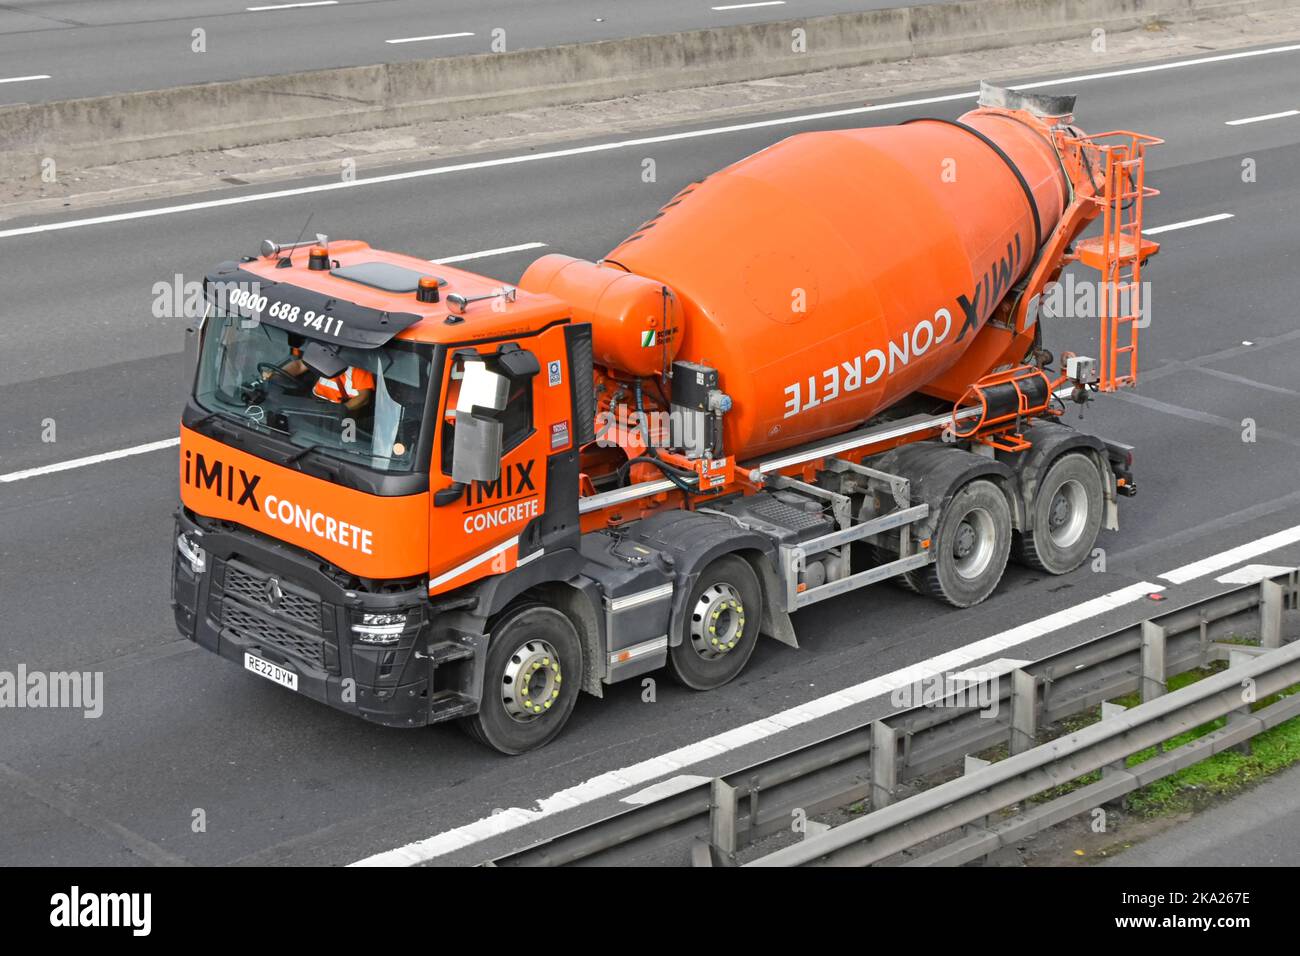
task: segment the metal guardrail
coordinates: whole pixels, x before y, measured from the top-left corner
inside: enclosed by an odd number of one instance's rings
[[[1300,714],[1300,696],[1287,697],[1254,714],[1244,696],[1270,696],[1300,682],[1300,645],[1299,641],[1257,657],[1247,657],[1243,663],[1046,744],[981,767],[963,776],[751,862],[750,866],[834,865],[867,866],[984,819],[990,814],[1098,770],[1110,769],[1101,781],[993,827],[982,825],[952,846],[941,847],[912,864],[962,863],[1156,780]],[[1233,718],[1221,729],[1145,763],[1126,769],[1124,759],[1205,723],[1231,714]],[[1253,688],[1245,695],[1243,685]]]
[[[690,781],[678,792],[626,810],[492,861],[497,866],[547,866],[603,862],[676,853],[698,865],[732,865],[743,848],[774,833],[789,832],[796,813],[806,818],[859,801],[869,802],[871,813],[754,861],[755,865],[860,864],[881,860],[958,828],[967,828],[959,838],[911,863],[951,865],[976,858],[1249,738],[1300,712],[1300,697],[1289,697],[1251,715],[1242,708],[1240,679],[1254,680],[1259,699],[1300,681],[1300,642],[1282,646],[1283,613],[1300,608],[1300,580],[1295,569],[1258,583],[1244,585],[1083,642],[1031,664],[1012,667],[980,706],[943,706],[971,687],[961,681],[954,694],[914,706],[702,783]],[[1039,747],[1039,728],[1133,691],[1142,693],[1142,705]],[[899,786],[1003,743],[1011,756],[919,794],[899,800]],[[1102,767],[1102,780],[991,826],[984,820],[989,814]],[[1121,766],[1125,757],[1227,713],[1233,715],[1226,727],[1131,768]],[[1227,670],[1167,695],[1167,677],[1224,659],[1235,663]],[[1257,632],[1260,646],[1221,643],[1219,638]]]

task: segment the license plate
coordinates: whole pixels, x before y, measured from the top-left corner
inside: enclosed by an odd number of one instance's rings
[[[246,669],[276,683],[295,691],[298,689],[298,675],[294,672],[246,652],[244,656],[244,665]]]

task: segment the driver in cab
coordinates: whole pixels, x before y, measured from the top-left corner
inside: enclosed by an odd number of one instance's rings
[[[364,368],[349,366],[335,377],[319,376],[312,390],[314,397],[336,404],[341,404],[349,411],[356,411],[364,407],[373,396],[375,381],[373,374]],[[296,379],[311,369],[301,358],[301,348],[291,348],[292,359],[278,368],[287,375]],[[269,379],[274,373],[268,368],[262,372],[263,379]]]

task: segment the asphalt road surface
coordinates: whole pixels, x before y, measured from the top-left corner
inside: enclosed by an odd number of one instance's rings
[[[370,726],[259,679],[177,638],[168,603],[177,460],[171,447],[23,478],[23,471],[175,437],[182,396],[180,320],[153,317],[154,283],[198,279],[215,262],[255,251],[261,237],[294,238],[310,213],[313,230],[434,258],[533,243],[591,259],[603,254],[684,184],[796,131],[958,115],[972,102],[951,100],[844,116],[706,131],[687,124],[635,145],[597,150],[566,144],[563,154],[420,176],[256,199],[266,189],[234,189],[195,198],[212,206],[57,229],[57,219],[0,222],[0,670],[103,670],[106,706],[97,720],[64,710],[0,710],[0,863],[344,863],[449,830],[446,861],[477,862],[589,817],[618,798],[591,799],[585,780],[628,792],[657,777],[730,770],[863,716],[873,704],[856,705],[784,732],[771,725],[740,748],[705,747],[709,757],[691,768],[660,756],[879,675],[944,654],[1129,586],[1164,584],[1172,603],[1214,589],[1213,568],[1180,585],[1158,575],[1300,523],[1300,333],[1295,294],[1300,238],[1300,117],[1226,123],[1283,111],[1299,98],[1300,53],[1280,52],[1046,87],[1079,94],[1078,121],[1090,130],[1129,128],[1164,136],[1169,143],[1151,154],[1148,180],[1163,191],[1147,208],[1151,228],[1227,216],[1162,232],[1163,251],[1148,270],[1155,302],[1152,326],[1143,333],[1143,380],[1137,393],[1102,399],[1080,425],[1136,445],[1140,495],[1121,504],[1121,531],[1102,533],[1107,570],[1050,577],[1013,567],[991,600],[960,612],[882,585],[817,605],[796,616],[802,649],[763,642],[742,678],[713,693],[693,694],[660,680],[655,703],[644,703],[637,681],[581,701],[564,735],[544,750],[516,758],[494,756],[449,726],[407,732]],[[1144,597],[1060,631],[1021,630],[991,657],[1032,658],[1149,610]],[[1047,346],[1089,353],[1097,336],[1092,319],[1066,319],[1047,328]],[[475,259],[479,271],[513,282],[538,249]],[[1274,564],[1300,564],[1295,534],[1284,548],[1251,558]],[[640,179],[645,157],[656,158],[658,182]],[[148,205],[99,210],[97,216],[149,211]],[[1256,441],[1242,441],[1246,418],[1256,425]]]
[[[1124,851],[1102,865],[1114,867],[1226,867],[1295,866],[1300,859],[1300,767],[1293,767],[1262,782],[1256,787],[1138,845]]]
[[[436,0],[194,0],[31,0],[0,4],[0,105],[83,97],[326,68],[495,51],[494,35],[510,50],[819,16],[880,8],[921,5],[931,0],[653,0]],[[203,31],[204,52],[195,52],[195,29]]]

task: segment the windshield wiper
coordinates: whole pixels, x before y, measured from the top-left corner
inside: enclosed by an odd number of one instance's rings
[[[219,409],[209,411],[204,415],[185,426],[193,430],[217,416],[230,416],[228,412]]]
[[[321,443],[314,443],[307,446],[285,459],[285,464],[291,464],[297,462],[309,453],[321,450],[327,446]]]

